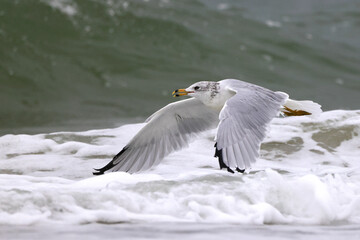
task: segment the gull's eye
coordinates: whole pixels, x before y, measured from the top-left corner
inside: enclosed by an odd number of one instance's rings
[[[194,89],[195,90],[199,90],[201,88],[199,86],[195,86]]]

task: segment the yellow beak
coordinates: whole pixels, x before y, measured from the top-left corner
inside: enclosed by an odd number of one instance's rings
[[[172,97],[177,97],[181,96],[188,95],[189,92],[184,89],[178,89],[174,91],[173,91],[172,95],[174,96]]]

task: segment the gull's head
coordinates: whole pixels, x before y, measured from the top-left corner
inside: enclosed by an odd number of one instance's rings
[[[186,95],[197,98],[198,99],[204,103],[204,104],[209,105],[213,102],[214,98],[218,95],[220,87],[219,82],[202,81],[193,84],[187,88],[185,89],[178,89],[176,90],[172,93],[173,97],[177,97]]]

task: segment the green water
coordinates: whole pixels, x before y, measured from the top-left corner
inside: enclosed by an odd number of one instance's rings
[[[245,1],[186,0],[136,1],[107,0],[0,0],[0,135],[11,133],[32,133],[65,130],[80,130],[111,127],[131,122],[139,122],[162,106],[172,101],[171,94],[173,89],[186,87],[196,81],[207,80],[217,81],[226,78],[237,78],[273,89],[287,92],[294,99],[311,99],[322,104],[324,109],[359,109],[360,93],[360,2],[356,0],[292,1],[249,0]]]

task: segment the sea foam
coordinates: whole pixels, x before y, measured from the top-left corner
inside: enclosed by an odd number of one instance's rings
[[[278,118],[273,120],[261,149],[261,156],[252,169],[244,174],[231,174],[219,168],[217,160],[213,156],[213,139],[215,131],[206,132],[192,143],[189,147],[166,157],[159,166],[143,173],[131,174],[120,172],[110,173],[100,176],[92,177],[92,169],[103,166],[122,148],[144,124],[127,125],[113,129],[94,130],[83,132],[62,132],[33,135],[7,135],[0,137],[0,225],[26,225],[50,223],[79,224],[92,223],[145,222],[188,222],[258,224],[360,224],[360,111],[329,111],[316,118],[300,117]]]

